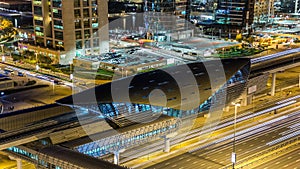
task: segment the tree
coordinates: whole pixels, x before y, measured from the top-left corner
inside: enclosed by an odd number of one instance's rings
[[[4,19],[1,21],[1,27],[2,29],[6,29],[12,27],[13,26],[11,21]]]
[[[236,40],[239,42],[241,42],[243,38],[241,33],[240,33],[236,35]]]

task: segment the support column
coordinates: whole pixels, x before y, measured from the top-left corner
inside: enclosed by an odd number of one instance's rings
[[[22,160],[18,158],[16,159],[17,163],[17,169],[22,169]]]
[[[253,94],[249,95],[247,98],[247,102],[248,104],[252,104],[253,98]]]
[[[276,73],[272,73],[272,81],[271,92],[271,96],[274,96],[275,95],[276,83]]]
[[[119,165],[119,158],[120,152],[119,151],[115,151],[114,154],[114,164]]]
[[[300,89],[300,75],[299,73],[299,79],[298,86]]]
[[[247,106],[248,104],[247,96],[243,96],[241,100],[241,105],[243,106]]]
[[[170,152],[170,138],[168,137],[164,137],[164,152]]]
[[[227,106],[223,108],[223,111],[228,112],[229,112],[230,108],[231,107]]]

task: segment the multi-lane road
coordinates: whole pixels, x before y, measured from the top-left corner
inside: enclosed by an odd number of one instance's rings
[[[242,159],[269,148],[269,146],[265,144],[274,140],[283,137],[281,133],[290,130],[289,126],[293,125],[298,123],[300,119],[300,112],[296,112],[289,115],[281,116],[269,122],[258,124],[257,127],[251,128],[252,130],[246,129],[244,130],[248,130],[244,132],[240,131],[241,134],[237,134],[235,147],[237,156],[237,160]],[[196,149],[195,151],[191,151],[148,167],[149,169],[168,168],[200,168],[205,168],[210,169],[222,168],[226,166],[231,164],[231,154],[233,151],[233,147],[232,140],[228,140],[220,144],[201,149]],[[292,157],[293,159],[298,157]]]
[[[40,106],[53,103],[57,100],[72,94],[72,88],[68,86],[64,85],[58,85],[48,80],[43,79],[38,76],[33,76],[28,74],[30,73],[26,71],[28,73],[27,77],[19,77],[15,75],[14,77],[10,77],[15,81],[28,81],[28,79],[33,80],[34,80],[38,83],[36,84],[45,85],[47,86],[38,88],[25,90],[7,95],[5,94],[1,96],[1,101],[4,106],[4,113],[32,107]],[[3,70],[6,66],[7,65],[0,64],[0,68]],[[9,106],[14,106],[14,110],[7,109],[7,107],[11,107]],[[19,86],[19,88],[22,87],[23,86]]]

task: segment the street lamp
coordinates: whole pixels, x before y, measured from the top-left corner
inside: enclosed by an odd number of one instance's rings
[[[235,106],[234,115],[234,128],[233,143],[233,150],[231,158],[232,165],[233,169],[235,168],[236,158],[236,144],[235,146],[236,138],[236,126],[237,110],[239,106],[240,108],[241,104],[239,103],[231,103]]]
[[[36,64],[36,71],[40,70],[38,69],[40,68],[38,64]]]
[[[74,79],[73,78],[72,67],[72,61],[69,61],[70,69],[70,80]]]
[[[38,61],[38,53],[35,53],[36,67],[36,71],[38,71],[40,67],[39,68]]]

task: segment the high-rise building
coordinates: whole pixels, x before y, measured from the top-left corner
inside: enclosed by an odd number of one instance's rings
[[[249,28],[250,29],[253,22],[254,12],[254,4],[255,0],[219,0],[218,5],[218,7],[216,13],[216,20],[220,27],[222,35],[223,36],[231,38],[236,36],[235,35],[238,33],[244,33],[249,32]]]
[[[153,34],[154,39],[157,41],[162,41],[166,40],[167,41],[185,39],[193,36],[194,34],[193,29],[188,21],[189,19],[190,10],[189,1],[187,0],[144,0],[144,19],[146,31]]]
[[[267,22],[273,15],[274,17],[274,10],[275,12],[274,4],[274,0],[257,0],[255,1],[254,12],[254,22]]]
[[[51,58],[61,64],[69,64],[75,56],[83,55],[98,54],[106,52],[109,50],[108,34],[108,6],[106,0],[32,0],[32,6],[34,17],[35,45],[40,47],[38,52],[40,52],[47,55],[47,50],[60,51],[56,57],[49,51],[48,56],[58,58]],[[42,50],[44,48],[49,48],[46,50]]]

